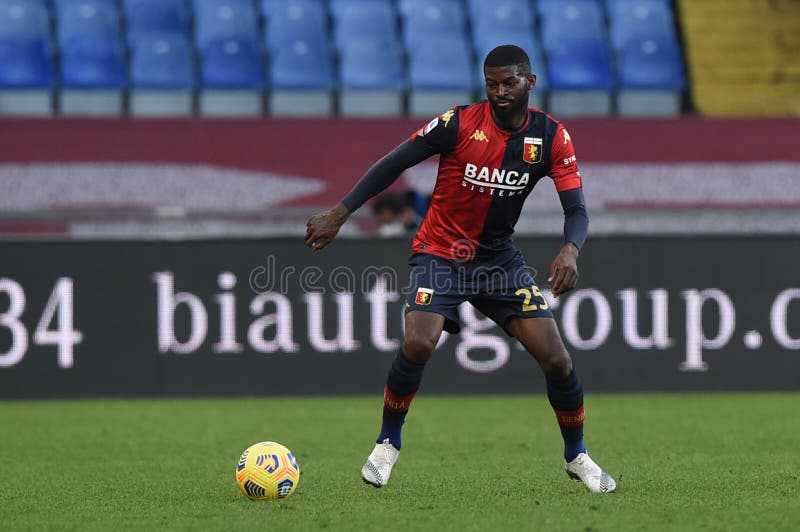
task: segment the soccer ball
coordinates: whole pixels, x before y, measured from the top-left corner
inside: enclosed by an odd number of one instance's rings
[[[293,493],[299,481],[300,469],[294,456],[288,448],[278,443],[267,441],[254,444],[246,449],[238,460],[235,471],[237,484],[244,495],[252,500],[273,500],[286,498]]]

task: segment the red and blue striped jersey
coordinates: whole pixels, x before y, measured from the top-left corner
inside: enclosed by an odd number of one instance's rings
[[[413,251],[466,260],[500,251],[508,247],[525,200],[540,178],[550,176],[559,192],[580,188],[582,184],[570,135],[560,122],[538,109],[529,108],[526,123],[516,131],[503,130],[494,122],[488,100],[465,106],[457,106],[432,120],[411,136],[412,143],[425,142],[440,154],[437,178],[429,208],[413,243]]]

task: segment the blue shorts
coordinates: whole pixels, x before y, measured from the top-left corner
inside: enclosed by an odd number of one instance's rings
[[[414,253],[408,262],[411,267],[409,284],[407,288],[405,312],[420,310],[437,313],[445,318],[444,330],[451,333],[459,333],[461,326],[457,307],[466,300],[478,310],[508,332],[507,325],[513,317],[554,317],[536,283],[533,270],[527,266],[519,249],[512,247],[490,258],[461,262],[426,253]]]

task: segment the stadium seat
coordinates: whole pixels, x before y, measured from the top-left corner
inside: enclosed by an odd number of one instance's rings
[[[432,0],[423,4],[418,4],[419,7],[409,11],[403,16],[403,41],[409,54],[413,55],[418,47],[432,36],[439,36],[446,35],[459,41],[465,33],[466,16],[460,2],[446,2],[442,0]]]
[[[59,46],[64,47],[70,39],[82,38],[91,36],[99,38],[114,39],[120,37],[120,14],[115,4],[106,2],[102,0],[77,0],[64,3],[56,10],[56,33]]]
[[[58,94],[60,114],[72,116],[121,116],[123,112],[123,94],[126,84],[126,69],[124,45],[120,39],[89,36],[70,38],[61,51],[61,87]]]
[[[135,47],[142,38],[146,37],[171,34],[189,35],[189,24],[191,16],[186,0],[124,0],[124,12],[126,16],[127,30],[126,39],[129,46]]]
[[[551,91],[549,98],[548,110],[557,116],[609,116],[612,110],[612,91],[615,87],[615,80],[608,43],[603,39],[589,38],[563,39],[559,45],[548,51],[548,72]]]
[[[618,58],[618,66],[620,87],[617,96],[619,114],[625,116],[678,116],[682,110],[682,94],[686,87],[686,78],[680,49],[672,38],[664,39],[642,37],[628,41],[620,51]]]
[[[618,2],[609,8],[609,26],[611,42],[615,50],[620,50],[629,40],[644,37],[663,39],[669,38],[677,41],[673,15],[670,7],[659,0],[629,0],[625,2]]]
[[[474,40],[479,40],[479,36],[489,33],[494,34],[500,32],[515,34],[534,31],[534,15],[529,3],[525,0],[494,0],[490,2],[483,0],[470,0],[468,7],[472,25]]]
[[[563,1],[549,3],[549,7],[540,7],[541,27],[542,42],[545,50],[550,50],[556,47],[565,39],[578,39],[582,38],[597,39],[605,39],[606,35],[604,15],[601,7],[595,2],[588,0],[561,0]]]
[[[335,19],[341,15],[342,11],[357,8],[367,8],[378,5],[379,6],[387,6],[396,11],[396,9],[394,0],[329,0],[329,8],[331,16]],[[276,1],[274,0],[263,0],[266,1]]]
[[[48,42],[41,38],[0,36],[0,116],[48,116],[52,114],[53,108],[51,87],[54,81],[52,56]]]
[[[318,7],[324,9],[326,0],[259,0],[259,7],[263,16],[268,19],[276,9],[284,9],[288,3],[294,3],[313,4]]]
[[[457,104],[465,104],[474,102],[474,88],[473,60],[469,43],[465,37],[460,39],[449,36],[434,35],[422,40],[410,56],[409,67],[410,90],[409,101],[409,114],[416,117],[421,117],[439,114],[445,109]]]
[[[38,38],[49,38],[50,30],[49,14],[45,5],[36,2],[23,0],[0,0],[0,36]]]
[[[199,111],[202,116],[222,116],[253,117],[260,116],[263,111],[263,91],[265,84],[265,75],[260,44],[250,39],[222,38],[210,42],[202,52],[200,69],[201,89],[199,96]]]
[[[289,0],[273,8],[265,21],[264,41],[267,50],[271,52],[287,43],[299,40],[312,40],[321,38],[328,39],[328,27],[327,12],[323,6],[315,2],[308,2],[308,0]]]
[[[397,43],[399,39],[397,29],[397,15],[393,5],[389,3],[372,1],[364,3],[363,0],[349,0],[345,2],[340,2],[338,8],[333,17],[334,27],[334,40],[337,51],[342,51],[347,41],[367,38],[379,41]]]
[[[357,40],[348,40],[340,56],[339,68],[340,88],[340,114],[347,116],[400,116],[403,112],[403,92],[405,88],[405,74],[402,59],[402,52],[397,42],[362,38]]]
[[[194,0],[195,28],[195,43],[198,49],[204,49],[206,45],[215,39],[229,37],[259,39],[260,33],[258,26],[258,14],[252,0]]]
[[[334,81],[330,47],[327,40],[320,35],[315,38],[282,43],[274,50],[270,64],[270,78],[272,89],[269,97],[271,114],[277,116],[309,117],[318,116],[330,116],[333,112],[333,93]]]
[[[513,44],[519,46],[525,50],[529,57],[533,72],[537,77],[536,87],[529,93],[529,105],[541,109],[545,108],[546,98],[548,90],[548,76],[546,66],[540,44],[532,33],[525,32],[518,34],[509,34],[505,33],[488,36],[480,44],[476,43],[475,70],[476,85],[481,89],[477,92],[480,99],[485,97],[485,78],[483,70],[483,63],[486,56],[494,47],[504,44]]]
[[[195,85],[195,71],[192,44],[187,38],[178,35],[164,36],[144,38],[132,52],[130,67],[130,114],[134,116],[190,116],[193,111],[192,91]]]
[[[461,0],[398,0],[397,3],[398,12],[402,18],[407,18],[409,15],[422,10],[427,7],[434,6],[442,7],[441,6],[455,7],[459,9],[463,7]]]

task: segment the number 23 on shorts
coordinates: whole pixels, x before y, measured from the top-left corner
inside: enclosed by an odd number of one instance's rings
[[[521,288],[515,291],[515,295],[523,296],[522,310],[525,311],[547,310],[549,307],[539,288],[535,285],[532,285],[530,289],[526,288]],[[539,305],[531,303],[532,296],[534,296],[542,299],[542,303]]]

